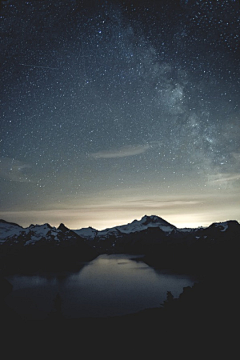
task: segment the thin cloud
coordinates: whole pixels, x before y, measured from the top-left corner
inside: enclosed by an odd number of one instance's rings
[[[240,180],[240,173],[218,173],[220,174],[212,175],[209,179],[209,183],[214,185],[215,184],[223,184],[235,181]]]
[[[30,169],[31,167],[30,165],[14,159],[13,158],[1,157],[0,160],[0,177],[6,180],[20,182],[31,182],[26,171],[26,169]]]
[[[237,162],[240,162],[240,153],[234,152],[231,153],[231,154]]]
[[[92,153],[89,155],[95,159],[104,159],[119,158],[132,156],[141,154],[153,147],[149,143],[144,145],[125,146],[117,149],[105,150],[94,153]]]

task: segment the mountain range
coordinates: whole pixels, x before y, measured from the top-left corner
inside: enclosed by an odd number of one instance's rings
[[[65,267],[75,267],[83,261],[88,261],[103,253],[121,253],[144,254],[145,260],[152,264],[164,267],[175,266],[179,267],[194,266],[194,262],[199,265],[199,259],[211,256],[222,248],[227,249],[231,243],[236,242],[240,235],[240,224],[234,220],[224,222],[214,223],[208,227],[180,229],[155,215],[149,216],[145,215],[139,220],[135,220],[131,223],[99,231],[90,227],[77,230],[68,229],[64,224],[60,224],[58,228],[46,224],[40,225],[34,225],[24,228],[17,224],[0,220],[0,268],[22,268],[24,259],[24,268],[42,268],[53,269]]]

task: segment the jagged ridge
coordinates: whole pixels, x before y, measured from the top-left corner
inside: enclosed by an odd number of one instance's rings
[[[233,220],[213,224],[206,228],[188,229],[179,229],[158,216],[149,216],[145,215],[139,220],[135,220],[128,224],[107,229],[102,231],[98,231],[92,228],[76,230],[71,230],[61,223],[58,228],[53,227],[48,224],[38,225],[31,225],[27,228],[23,228],[16,224],[0,220],[1,237],[0,245],[1,253],[7,252],[24,255],[28,253],[29,257],[33,257],[38,263],[41,256],[44,260],[48,256],[48,263],[60,261],[56,259],[56,253],[60,254],[59,259],[64,262],[67,256],[68,262],[82,260],[88,260],[100,253],[129,253],[142,254],[146,257],[147,261],[155,265],[160,263],[165,266],[183,263],[189,264],[191,259],[192,267],[195,261],[202,257],[206,258],[206,253],[211,253],[212,249],[212,244],[218,244],[218,247],[223,244],[228,246],[232,239],[237,239],[240,235],[240,226],[238,222]]]

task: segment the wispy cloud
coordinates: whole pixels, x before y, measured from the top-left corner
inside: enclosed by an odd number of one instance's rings
[[[239,162],[240,162],[240,153],[234,152],[231,153],[231,154],[236,161]]]
[[[209,183],[213,185],[218,184],[226,184],[230,183],[234,181],[240,180],[240,173],[220,173],[213,175],[209,176]]]
[[[170,200],[150,199],[133,198],[131,199],[117,197],[111,200],[107,200],[100,197],[92,201],[81,205],[63,204],[58,204],[56,209],[56,204],[53,204],[45,209],[34,209],[22,211],[0,211],[0,217],[8,221],[14,221],[24,226],[29,226],[30,223],[43,223],[47,222],[54,226],[58,226],[59,222],[64,222],[65,225],[71,228],[78,228],[91,226],[98,229],[103,229],[115,226],[129,223],[136,219],[140,220],[143,215],[158,215],[173,223],[176,219],[175,214],[192,214],[192,210],[199,206],[200,202],[197,200],[178,200],[174,201]]]
[[[119,158],[132,156],[141,154],[145,152],[153,147],[153,145],[149,144],[145,144],[143,145],[139,145],[125,146],[120,148],[107,150],[103,150],[95,153],[91,153],[90,156],[91,157],[95,159],[102,159]]]
[[[5,157],[1,157],[0,160],[0,177],[6,180],[20,182],[31,182],[26,171],[26,169],[30,169],[31,167],[30,165],[14,159],[12,158]]]

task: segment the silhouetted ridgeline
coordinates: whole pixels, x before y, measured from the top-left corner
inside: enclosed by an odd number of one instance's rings
[[[0,221],[1,231],[4,237],[0,239],[0,269],[6,273],[12,273],[23,272],[25,273],[42,270],[47,271],[55,271],[62,270],[77,271],[82,267],[82,262],[91,260],[97,257],[98,254],[95,249],[88,245],[83,238],[67,228],[62,223],[57,229],[52,227],[48,224],[31,226],[25,229],[16,224]]]
[[[27,228],[0,220],[0,229],[1,233],[0,244],[0,268],[7,272],[46,270],[56,270],[67,269],[71,270],[78,269],[82,262],[91,260],[101,253],[124,253],[141,254],[149,265],[156,267],[201,274],[209,273],[221,268],[232,267],[236,264],[235,258],[240,236],[240,224],[236,221],[229,221],[221,223],[215,223],[206,228],[188,229],[179,229],[157,216],[144,216],[140,221],[136,220],[129,224],[100,231],[91,228],[76,230],[70,230],[62,224],[57,228],[52,227],[48,224],[40,225],[31,225]]]
[[[162,268],[169,268],[175,271],[180,271],[198,274],[199,276],[203,276],[220,272],[237,271],[239,261],[237,259],[240,237],[240,226],[238,222],[234,221],[228,221],[225,225],[225,227],[219,226],[219,224],[213,224],[207,228],[197,230],[193,233],[185,234],[179,239],[173,239],[170,241],[165,241],[160,244],[153,244],[145,251],[145,261],[152,266]]]

